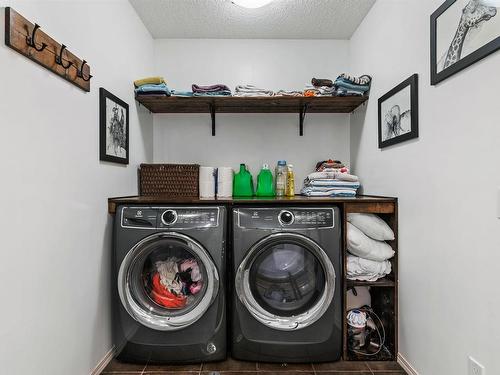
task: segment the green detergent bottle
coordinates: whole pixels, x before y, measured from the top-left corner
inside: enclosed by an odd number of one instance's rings
[[[273,181],[273,176],[267,164],[263,164],[263,166],[258,176],[257,181],[257,185],[256,196],[261,197],[274,197],[275,193]]]
[[[240,168],[239,172],[234,175],[233,184],[233,197],[253,197],[253,179],[245,164],[240,164]]]

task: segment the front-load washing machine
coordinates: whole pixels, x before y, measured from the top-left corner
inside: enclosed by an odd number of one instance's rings
[[[167,363],[189,363],[222,360],[226,355],[225,255],[226,215],[224,207],[180,207],[120,206],[116,213],[114,232],[114,261],[116,286],[114,324],[114,331],[119,360],[131,362]]]
[[[303,207],[283,208],[278,207],[270,208],[266,207],[254,208],[241,207],[233,209],[233,269],[235,282],[232,295],[232,315],[231,354],[236,359],[269,362],[310,362],[333,361],[340,359],[342,344],[342,301],[340,280],[342,275],[340,214],[338,207],[318,208]]]

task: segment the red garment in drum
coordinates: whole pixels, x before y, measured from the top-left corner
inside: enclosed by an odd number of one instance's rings
[[[174,294],[161,284],[160,277],[159,273],[155,273],[152,279],[152,287],[151,296],[154,301],[160,305],[169,308],[183,308],[186,304],[187,297]]]

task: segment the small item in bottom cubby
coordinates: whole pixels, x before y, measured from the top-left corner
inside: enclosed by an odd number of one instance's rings
[[[369,306],[358,309],[349,311],[347,316],[348,324],[348,347],[351,352],[364,356],[375,356],[381,351],[384,346],[385,340],[385,331],[380,319]],[[378,321],[380,328],[377,325],[372,317],[375,317]],[[365,326],[361,326],[361,322],[364,322]]]
[[[384,346],[386,337],[385,333],[385,329],[381,320],[377,314],[373,310],[370,306],[365,306],[353,309],[348,311],[347,315],[348,333],[348,349],[353,353],[363,356],[375,356],[380,353]]]

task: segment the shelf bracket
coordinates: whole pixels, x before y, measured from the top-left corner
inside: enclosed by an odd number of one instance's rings
[[[302,136],[303,136],[304,125],[304,121],[306,113],[308,106],[307,102],[306,104],[304,104],[300,110],[299,117],[299,135]]]
[[[212,102],[210,105],[209,103],[211,117],[212,129],[212,136],[215,136],[216,134],[216,123],[215,110],[215,106]]]

